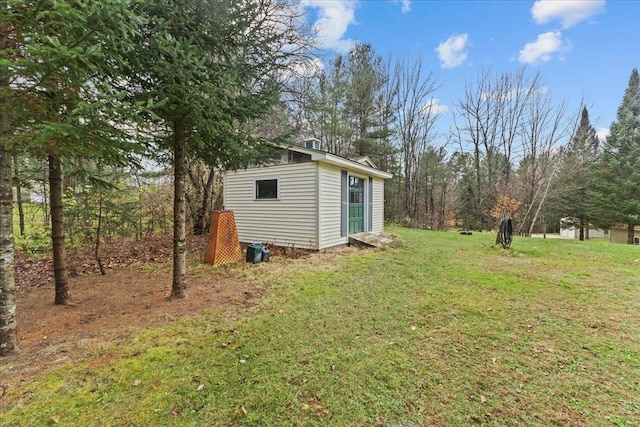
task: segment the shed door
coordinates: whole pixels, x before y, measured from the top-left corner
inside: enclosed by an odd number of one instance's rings
[[[356,177],[350,176],[349,179],[349,234],[364,232],[364,213],[365,209],[364,196],[364,180]]]

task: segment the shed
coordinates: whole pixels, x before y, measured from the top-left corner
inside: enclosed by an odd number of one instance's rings
[[[610,228],[610,243],[621,243],[626,244],[628,236],[628,224],[616,224]],[[634,233],[633,244],[640,244],[640,226],[635,225],[634,228]]]
[[[560,223],[560,235],[565,238],[572,239],[579,239],[580,233],[580,228],[574,225],[570,218],[561,218]],[[584,232],[586,237],[588,233],[588,239],[599,238],[609,238],[609,230],[605,230],[597,228],[585,228]]]
[[[239,240],[244,243],[260,242],[283,246],[319,250],[348,243],[349,235],[364,232],[382,234],[384,223],[384,181],[393,175],[377,168],[369,158],[349,159],[314,148],[292,146],[286,148],[279,160],[268,166],[252,167],[242,170],[224,172],[224,208],[234,211]]]

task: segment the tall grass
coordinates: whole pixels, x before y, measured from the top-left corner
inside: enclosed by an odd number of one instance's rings
[[[257,425],[378,425],[383,426],[516,425],[640,425],[640,248],[597,241],[585,242],[516,238],[508,251],[493,246],[495,236],[479,233],[471,236],[394,228],[404,243],[394,249],[349,252],[345,257],[319,257],[320,261],[292,263],[280,258],[269,264],[239,266],[235,275],[255,275],[256,286],[269,290],[259,306],[227,316],[208,314],[198,319],[184,319],[172,327],[147,330],[126,345],[97,348],[96,359],[57,369],[21,388],[8,391],[0,425]]]

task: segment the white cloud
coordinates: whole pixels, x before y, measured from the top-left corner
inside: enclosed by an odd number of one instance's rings
[[[444,68],[453,68],[462,64],[468,56],[465,49],[469,46],[468,33],[463,33],[465,34],[455,35],[450,37],[445,41],[439,44],[435,51],[438,51],[438,56],[441,62],[441,66]]]
[[[606,139],[610,134],[610,129],[608,128],[600,128],[599,130],[598,128],[597,135],[598,137],[601,142],[605,141]]]
[[[353,46],[355,42],[352,40],[343,38],[348,28],[348,26],[355,23],[355,11],[359,2],[353,0],[301,0],[300,6],[306,9],[317,9],[317,19],[313,26],[318,35],[317,39],[318,47],[326,49],[330,49],[342,53],[348,52]]]
[[[423,111],[432,115],[436,115],[437,116],[445,113],[449,110],[447,106],[440,103],[438,98],[431,98],[427,104],[422,108]]]
[[[537,0],[531,9],[531,13],[536,23],[543,24],[556,20],[560,21],[564,29],[568,28],[592,16],[599,14],[604,10],[605,0]]]
[[[402,6],[402,12],[405,13],[411,11],[411,0],[393,0],[394,3],[400,3]]]
[[[302,61],[291,64],[290,70],[292,74],[298,77],[308,78],[320,72],[324,69],[324,65],[322,61],[318,58],[313,58],[306,61]]]
[[[543,34],[539,34],[536,41],[528,43],[525,46],[519,53],[519,62],[525,64],[534,64],[548,62],[554,53],[569,51],[570,47],[568,43],[563,42],[562,37],[562,33],[559,31],[552,31]]]

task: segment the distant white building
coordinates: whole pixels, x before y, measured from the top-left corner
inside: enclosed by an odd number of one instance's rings
[[[29,194],[30,200],[30,202],[36,204],[41,204],[45,203],[46,199],[44,193],[32,192]]]
[[[579,239],[580,235],[580,228],[572,225],[568,225],[569,222],[567,218],[562,218],[560,222],[560,236],[569,239]],[[599,238],[609,238],[609,231],[595,228],[588,228],[588,239]],[[585,227],[585,238],[587,238],[587,230]]]

